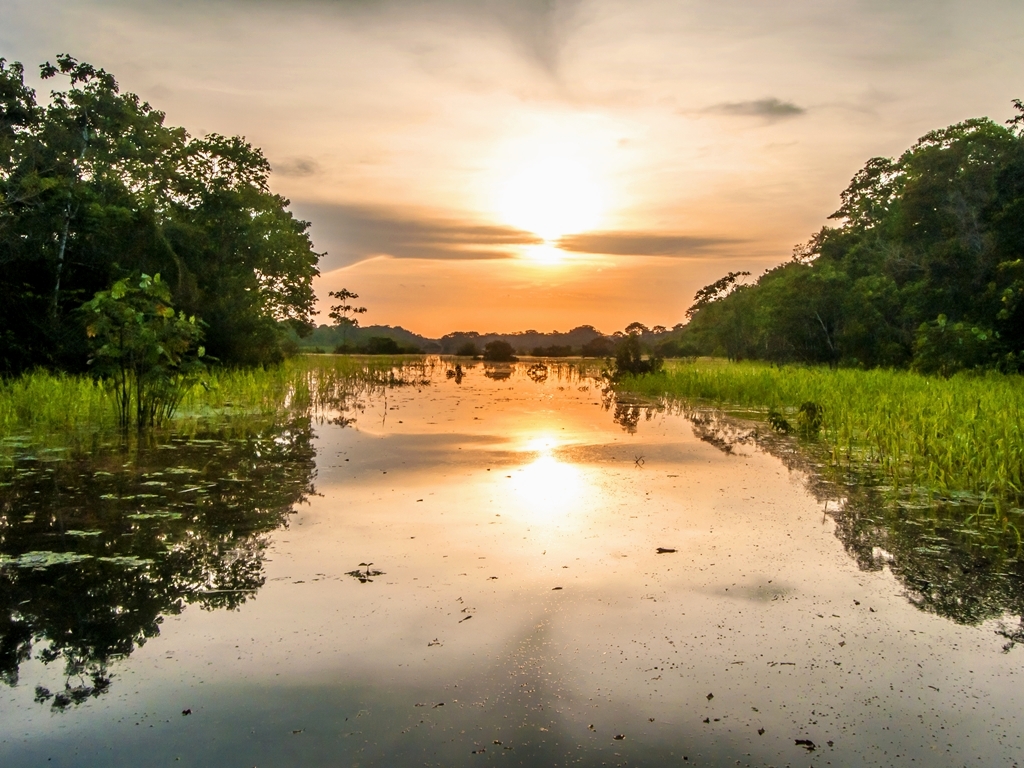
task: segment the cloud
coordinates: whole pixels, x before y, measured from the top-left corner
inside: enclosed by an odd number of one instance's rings
[[[572,22],[573,17],[580,0],[490,0],[484,3],[470,2],[463,7],[481,12],[495,21],[530,58],[549,74],[554,74],[558,66],[560,53]]]
[[[493,28],[504,34],[525,57],[550,75],[555,75],[561,50],[574,27],[577,9],[585,0],[333,0],[325,4],[320,0],[271,0],[270,5],[315,7],[321,5],[331,6],[352,18],[376,20],[385,24],[404,23],[414,19],[453,19],[458,22]],[[268,0],[219,0],[226,7],[248,8],[264,4]],[[197,5],[207,6],[210,0],[190,0]],[[155,0],[147,0],[154,6],[163,5]]]
[[[573,252],[614,255],[684,257],[693,256],[704,256],[722,247],[740,244],[746,241],[736,239],[716,237],[704,237],[685,235],[665,235],[639,232],[617,231],[607,231],[579,234],[562,237],[557,244],[560,249]]]
[[[311,232],[316,247],[328,253],[320,267],[325,271],[381,255],[405,259],[472,260],[509,258],[518,255],[512,247],[539,244],[544,242],[533,233],[506,226],[480,224],[476,222],[427,216],[382,206],[336,204],[304,204],[300,202],[292,206],[297,216],[312,221]]]
[[[807,110],[795,104],[772,97],[758,100],[722,103],[711,107],[705,111],[729,116],[752,117],[759,117],[771,121],[795,117],[805,114]]]
[[[321,170],[319,165],[314,159],[303,157],[295,157],[281,160],[272,163],[272,169],[273,173],[290,177],[308,177],[316,174]]]

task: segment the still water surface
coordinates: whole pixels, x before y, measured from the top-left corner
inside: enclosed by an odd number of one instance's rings
[[[1015,551],[978,556],[949,539],[899,548],[900,536],[856,513],[853,489],[841,499],[804,467],[792,444],[753,438],[753,426],[711,413],[617,403],[570,366],[476,366],[453,378],[443,364],[418,373],[409,384],[369,393],[345,412],[271,425],[224,424],[199,438],[165,438],[129,457],[111,450],[77,461],[26,455],[2,479],[0,591],[0,764],[72,766],[721,765],[1017,765],[1021,758],[1021,648],[1011,647],[1023,590]]]

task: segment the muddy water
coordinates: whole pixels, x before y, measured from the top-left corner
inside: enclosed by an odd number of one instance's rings
[[[427,382],[379,391],[349,413],[248,432],[236,429],[155,447],[132,464],[113,454],[83,463],[24,461],[4,485],[1,664],[7,687],[0,689],[0,765],[392,766],[399,765],[1016,765],[1023,752],[1017,720],[1024,704],[1020,649],[1005,650],[1003,603],[965,623],[923,605],[890,553],[875,547],[869,563],[852,555],[844,517],[834,515],[808,490],[810,477],[740,435],[743,427],[608,402],[595,384],[566,367],[475,366],[456,379],[438,367]],[[942,598],[952,606],[974,599],[967,586]],[[1020,595],[1003,561],[1001,594]]]

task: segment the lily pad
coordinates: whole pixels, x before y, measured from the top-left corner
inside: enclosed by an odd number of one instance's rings
[[[16,557],[0,556],[0,566],[12,566],[20,568],[44,568],[54,565],[60,565],[76,563],[84,560],[93,559],[91,555],[72,552],[32,551]]]
[[[180,512],[163,511],[158,511],[154,512],[136,513],[126,516],[130,519],[136,520],[157,519],[179,519],[183,516]]]

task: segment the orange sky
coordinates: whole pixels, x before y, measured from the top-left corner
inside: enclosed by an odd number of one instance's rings
[[[316,248],[327,252],[317,290],[349,288],[369,309],[362,322],[398,325],[434,337],[455,329],[493,331],[566,329],[586,322],[609,332],[635,320],[670,326],[681,321],[696,289],[733,269],[763,270],[782,261],[827,220],[849,178],[870,156],[898,154],[927,130],[981,114],[1004,120],[1020,90],[1024,4],[1016,0],[802,0],[689,2],[682,0],[211,0],[5,0],[0,11],[0,55],[32,66],[65,51],[114,72],[124,88],[138,93],[194,133],[242,134],[265,151],[274,166],[273,189],[291,198],[296,213],[311,221]]]

